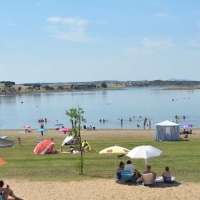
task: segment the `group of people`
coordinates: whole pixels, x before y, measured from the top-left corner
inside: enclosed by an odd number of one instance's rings
[[[192,129],[188,130],[190,131],[183,129],[184,130],[180,131],[180,134],[192,134]]]
[[[132,160],[128,160],[126,165],[121,161],[119,165],[119,167],[116,172],[117,178],[119,181],[122,177],[121,176],[121,170],[130,170],[132,174],[131,181],[139,183],[139,182],[143,182],[143,178],[142,174],[146,174],[151,173],[153,174],[153,179],[154,179],[152,183],[153,186],[156,179],[156,173],[152,171],[151,170],[151,166],[149,165],[147,165],[146,170],[147,171],[145,171],[141,174],[134,166],[131,161]],[[171,172],[169,171],[169,167],[167,166],[166,165],[165,170],[162,174],[163,180],[163,182],[167,183],[171,182]]]
[[[4,185],[4,181],[2,180],[0,180],[0,196],[1,196],[3,200],[7,200],[8,198],[8,196],[10,196],[14,198],[16,200],[24,200],[18,197],[14,194],[13,190],[11,190],[8,184],[5,188]]]

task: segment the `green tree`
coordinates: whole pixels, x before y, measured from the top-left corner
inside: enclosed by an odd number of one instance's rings
[[[82,127],[81,128],[81,123],[84,122],[86,122],[86,120],[83,115],[84,114],[84,110],[78,106],[77,108],[72,108],[68,110],[66,110],[66,114],[69,118],[70,116],[70,121],[72,125],[71,131],[70,131],[69,135],[73,135],[75,139],[78,139],[79,143],[80,155],[79,159],[77,163],[77,169],[82,176],[83,174],[83,164],[84,166],[83,159],[82,143],[81,138],[81,133],[80,131]]]
[[[107,84],[104,80],[101,84],[102,89],[103,88],[107,88]]]

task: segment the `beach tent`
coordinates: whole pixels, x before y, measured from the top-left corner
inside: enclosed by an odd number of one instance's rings
[[[15,145],[15,142],[10,140],[0,138],[0,147],[11,147]]]
[[[54,146],[54,142],[51,140],[44,140],[42,141],[38,144],[36,146],[34,150],[34,153],[37,154],[47,154],[51,152]]]
[[[180,129],[180,125],[170,121],[167,120],[160,123],[156,124],[155,123],[154,140],[169,141],[179,141]]]

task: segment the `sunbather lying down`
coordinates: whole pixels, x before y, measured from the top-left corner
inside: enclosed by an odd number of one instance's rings
[[[8,198],[8,196],[10,196],[14,198],[16,200],[24,200],[16,196],[12,190],[10,189],[8,185],[6,186],[8,187],[4,188],[3,189],[4,183],[1,179],[0,182],[0,195],[1,195],[3,200],[7,200]]]

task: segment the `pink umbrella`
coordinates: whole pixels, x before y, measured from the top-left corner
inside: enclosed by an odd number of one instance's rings
[[[52,151],[52,150],[54,146],[54,142],[51,140],[44,140],[42,141],[38,144],[37,145],[34,150],[34,153],[37,154],[47,154]]]
[[[59,129],[59,132],[64,132],[65,135],[66,133],[71,131],[71,129],[66,127]]]
[[[25,125],[24,128],[25,129],[27,129],[32,128],[28,125]]]

